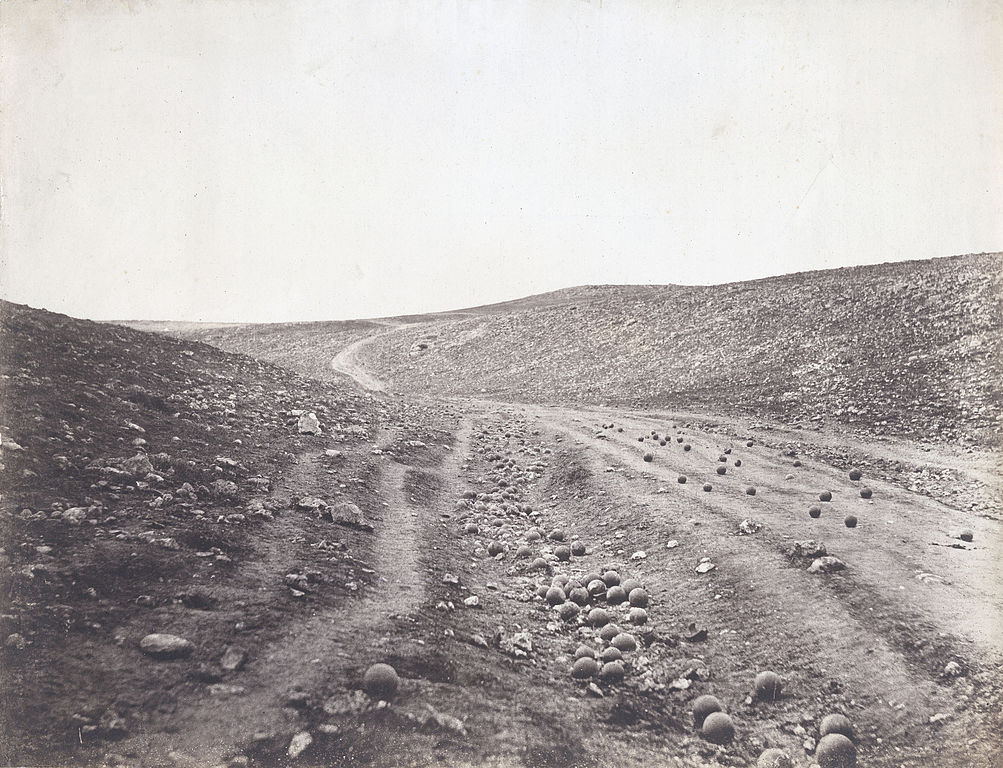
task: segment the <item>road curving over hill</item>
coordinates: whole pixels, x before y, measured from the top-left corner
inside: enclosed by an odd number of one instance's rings
[[[387,384],[362,366],[358,358],[358,351],[364,346],[372,342],[374,337],[365,337],[352,343],[339,352],[331,361],[330,365],[333,370],[351,379],[365,390],[376,392],[387,392]]]

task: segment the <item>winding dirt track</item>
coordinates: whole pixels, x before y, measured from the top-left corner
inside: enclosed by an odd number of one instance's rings
[[[332,369],[352,379],[363,389],[374,392],[387,392],[387,384],[364,368],[358,359],[358,351],[372,340],[374,336],[367,336],[347,346],[332,359],[330,364]],[[393,327],[388,331],[384,331],[384,333],[392,331]]]

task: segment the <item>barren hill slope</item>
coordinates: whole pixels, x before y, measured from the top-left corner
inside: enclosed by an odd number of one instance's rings
[[[377,336],[356,353],[365,365],[399,391],[478,395],[507,400],[600,404],[652,408],[671,407],[770,415],[798,424],[834,420],[858,430],[936,440],[997,441],[1000,433],[1003,321],[1000,253],[803,273],[721,286],[597,286],[573,291],[574,301],[473,317],[453,317],[403,327]]]
[[[339,381],[345,378],[329,365],[331,360],[346,348],[369,337],[397,327],[489,316],[533,309],[564,306],[587,294],[589,288],[571,288],[505,302],[445,312],[374,319],[281,323],[203,323],[147,320],[125,321],[120,324],[133,328],[206,343],[226,351],[245,355],[269,362],[317,379]]]
[[[247,694],[224,714],[186,726],[185,737],[222,744],[251,735],[240,730],[280,718],[282,686],[289,685],[305,621],[359,602],[375,579],[369,563],[380,556],[373,525],[317,514],[339,501],[352,501],[369,522],[388,517],[380,494],[393,501],[394,471],[371,457],[372,440],[383,434],[384,456],[402,460],[417,449],[396,446],[386,435],[405,431],[411,439],[446,441],[447,435],[422,430],[418,408],[408,408],[408,427],[397,420],[394,403],[380,403],[343,388],[208,346],[0,302],[0,489],[0,674],[5,684],[0,700],[1,762],[26,765],[109,764],[102,756],[116,743],[145,755],[178,731],[177,718],[189,716],[203,697],[240,689]],[[150,634],[179,636],[188,643],[170,652],[147,651],[140,642]],[[317,415],[318,428],[299,420],[304,411]]]

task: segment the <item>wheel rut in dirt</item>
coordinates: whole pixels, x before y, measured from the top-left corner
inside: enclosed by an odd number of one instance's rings
[[[208,693],[182,707],[165,730],[131,738],[120,745],[122,750],[133,750],[179,764],[208,765],[224,761],[256,740],[276,738],[295,730],[295,714],[287,702],[292,692],[316,700],[343,686],[380,655],[392,651],[388,647],[393,622],[420,608],[425,594],[420,557],[421,529],[447,499],[442,490],[452,486],[465,438],[458,433],[457,445],[435,462],[424,461],[418,466],[400,462],[387,453],[378,458],[378,495],[381,511],[375,522],[370,560],[357,560],[360,570],[373,579],[358,598],[345,599],[333,607],[315,609],[307,618],[294,621],[274,642],[254,653],[237,682],[239,687],[223,695]],[[281,484],[284,488],[323,497],[333,491],[331,479],[324,473],[320,452],[303,453]],[[257,573],[281,578],[291,542],[279,536],[260,540],[257,556],[244,567]],[[402,436],[385,429],[377,437],[376,446],[392,444]],[[418,478],[421,492],[411,487]],[[281,516],[272,525],[283,525]]]

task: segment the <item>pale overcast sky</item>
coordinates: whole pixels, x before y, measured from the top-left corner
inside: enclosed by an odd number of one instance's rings
[[[280,320],[352,318],[462,307],[586,283],[717,283],[800,270],[1003,249],[1003,25],[1000,2],[641,0],[467,0],[414,2],[287,0],[117,2],[5,0],[0,5],[2,68],[2,296],[11,300],[94,319]]]

